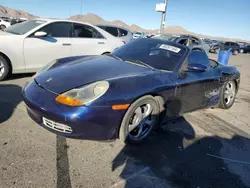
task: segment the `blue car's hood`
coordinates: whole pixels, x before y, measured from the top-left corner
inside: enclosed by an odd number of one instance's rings
[[[85,58],[79,61],[64,63],[60,66],[60,65],[53,66],[56,67],[51,69],[37,76],[35,79],[38,84],[44,88],[48,90],[59,94],[71,89],[85,85],[96,81],[112,79],[118,77],[122,77],[135,76],[139,74],[146,73],[152,71],[151,69],[141,66],[122,61],[117,60],[111,57],[105,56],[97,56],[89,58]]]

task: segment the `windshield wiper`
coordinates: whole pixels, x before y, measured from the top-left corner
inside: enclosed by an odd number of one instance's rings
[[[114,55],[109,53],[105,54],[104,55],[112,57],[118,60],[123,61],[120,57]]]
[[[149,68],[153,70],[155,70],[155,68],[139,60],[125,60],[125,61],[138,64],[142,65]]]

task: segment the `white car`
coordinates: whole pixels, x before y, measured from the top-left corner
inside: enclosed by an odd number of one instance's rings
[[[140,32],[135,32],[133,35],[133,39],[137,39],[141,37],[142,35],[142,33]]]
[[[99,55],[112,52],[115,49],[124,44],[121,41],[103,30],[93,25],[86,23],[75,22],[67,20],[37,19],[31,20],[18,24],[12,26],[8,28],[3,32],[0,31],[0,80],[2,80],[10,73],[14,74],[17,73],[21,73],[36,72],[49,62],[55,59],[72,56],[93,55]]]
[[[0,30],[3,30],[11,26],[10,22],[6,21],[2,19],[0,19]]]

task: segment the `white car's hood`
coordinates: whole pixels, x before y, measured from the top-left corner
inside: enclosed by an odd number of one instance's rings
[[[16,39],[17,38],[21,38],[24,36],[22,35],[18,35],[6,32],[2,31],[0,31],[0,37],[4,37],[5,39],[10,38]]]
[[[9,35],[13,35],[13,34],[2,31],[0,31],[0,36],[5,35],[3,36]]]

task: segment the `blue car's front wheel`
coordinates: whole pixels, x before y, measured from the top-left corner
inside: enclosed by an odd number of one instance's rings
[[[122,141],[129,143],[139,143],[148,138],[150,134],[153,130],[155,126],[158,122],[159,116],[159,106],[152,96],[145,96],[135,101],[129,108],[124,117],[120,128],[120,132],[119,136]]]

